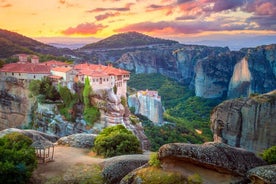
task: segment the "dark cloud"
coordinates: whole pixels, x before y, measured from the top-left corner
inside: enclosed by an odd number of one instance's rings
[[[107,13],[100,15],[95,16],[95,19],[98,21],[104,20],[110,17],[114,17],[120,15],[120,13],[118,12],[114,13]]]
[[[232,1],[226,0],[216,0],[215,5],[214,3],[213,11],[215,12],[219,12],[227,10],[235,10],[239,7],[243,6],[245,1],[243,0],[236,0]]]
[[[177,17],[176,20],[193,20],[198,18],[198,16],[192,15],[184,15],[186,16]]]
[[[133,3],[129,3],[127,4],[123,7],[115,8],[98,8],[86,11],[89,13],[99,12],[110,11],[123,11],[121,12],[126,11],[130,11],[131,6],[135,4]]]
[[[97,24],[91,23],[83,23],[81,24],[80,24],[75,27],[71,27],[63,31],[62,30],[62,34],[67,35],[72,35],[76,34],[85,35],[91,35],[95,34],[103,29],[107,27],[108,26],[104,26],[101,24],[95,25]]]

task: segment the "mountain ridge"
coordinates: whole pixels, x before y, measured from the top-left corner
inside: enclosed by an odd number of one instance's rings
[[[26,36],[22,35],[18,33],[2,29],[0,29],[0,58],[6,58],[11,56],[15,54],[23,53],[28,54],[48,54],[56,56],[61,56],[65,54],[72,54],[72,51],[69,49],[60,49],[53,46],[48,45],[38,41]]]
[[[127,33],[122,33],[113,35],[104,39],[94,43],[88,44],[81,48],[82,49],[93,49],[120,48],[128,47],[141,46],[149,45],[162,44],[177,44],[178,42],[173,40],[169,40],[158,38],[152,37],[141,33],[135,32],[125,32]]]

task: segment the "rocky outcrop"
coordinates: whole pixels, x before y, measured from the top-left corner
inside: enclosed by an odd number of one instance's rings
[[[57,142],[58,145],[64,145],[72,147],[83,148],[92,148],[94,144],[94,139],[95,139],[97,135],[95,134],[74,134],[60,138]]]
[[[58,137],[53,135],[47,134],[39,131],[33,130],[23,130],[15,128],[11,128],[7,129],[0,131],[0,137],[2,137],[7,134],[15,132],[23,134],[27,136],[33,140],[33,141],[42,140],[48,141],[55,142],[58,140]]]
[[[157,91],[151,91],[145,90],[147,91],[139,91],[135,94],[129,96],[128,99],[128,103],[129,107],[134,107],[135,109],[135,114],[140,114],[147,117],[150,120],[154,123],[161,124],[163,123],[163,108],[160,95],[159,97]]]
[[[31,120],[31,109],[33,105],[33,100],[28,98],[29,93],[28,88],[28,83],[24,81],[20,81],[14,78],[10,77],[11,78],[7,78],[4,82],[1,78],[0,81],[0,130],[2,130],[13,127],[14,128],[18,128],[27,127],[28,124]]]
[[[252,169],[248,171],[247,175],[250,179],[252,184],[264,183],[269,184],[274,184],[276,181],[276,164],[274,165],[270,165],[257,167]]]
[[[102,174],[108,184],[118,184],[125,175],[126,175],[137,168],[140,167],[148,162],[149,158],[149,155],[126,155],[122,156],[119,156],[107,159],[104,162],[104,168],[102,172]]]
[[[276,144],[276,137],[275,133],[276,125],[276,90],[266,94],[253,96],[253,95],[249,98],[242,98],[231,100],[226,101],[215,107],[210,117],[211,121],[211,128],[214,134],[214,142],[222,142],[228,144],[232,146],[244,148],[251,151],[256,152],[261,152],[266,149]]]
[[[245,176],[248,170],[252,168],[267,164],[259,158],[252,152],[247,151],[243,149],[232,147],[228,145],[223,143],[219,143],[209,142],[210,143],[205,143],[201,145],[197,145],[181,143],[173,143],[164,145],[159,149],[158,154],[159,159],[162,163],[163,167],[167,167],[166,166],[167,159],[176,160],[180,162],[186,162],[201,166],[221,173],[225,173],[237,175],[241,176]]]

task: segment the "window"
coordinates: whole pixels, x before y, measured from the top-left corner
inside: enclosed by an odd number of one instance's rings
[[[14,73],[11,74],[14,75]]]
[[[19,76],[21,76],[21,73],[19,73]]]
[[[33,77],[34,78],[36,78],[35,74]]]

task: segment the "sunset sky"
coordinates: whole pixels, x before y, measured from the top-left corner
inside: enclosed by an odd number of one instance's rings
[[[29,37],[87,37],[104,38],[113,34],[130,31],[135,31],[156,37],[171,38],[211,37],[215,35],[276,35],[276,0],[42,0],[0,0],[0,28],[14,31]]]

